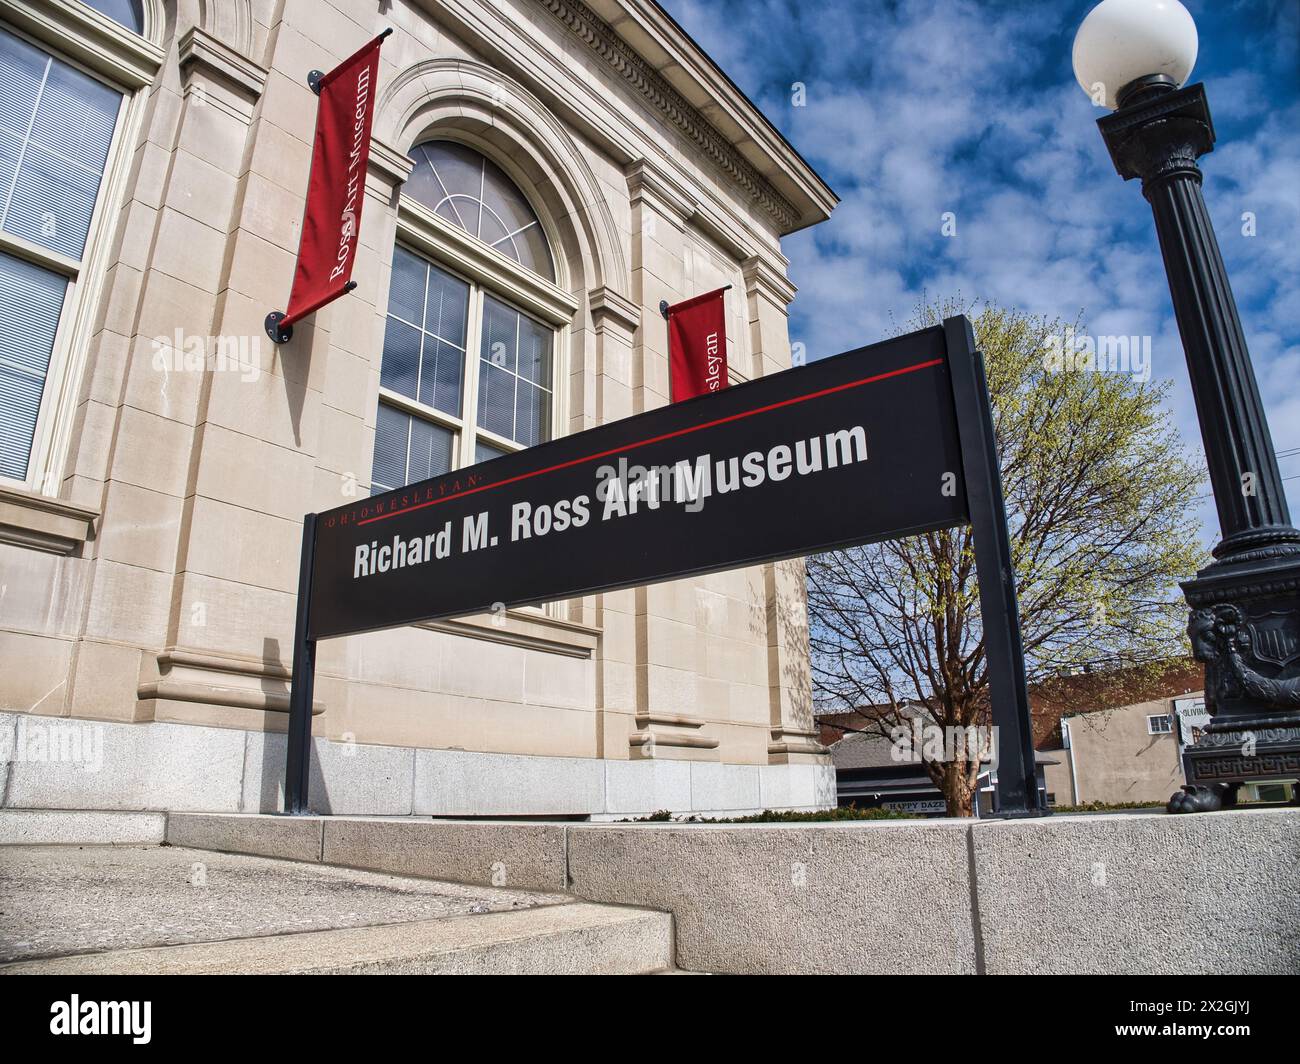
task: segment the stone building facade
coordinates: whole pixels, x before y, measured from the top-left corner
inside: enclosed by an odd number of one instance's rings
[[[726,284],[730,376],[743,381],[790,366],[787,309],[793,295],[779,238],[827,218],[835,195],[688,36],[652,0],[0,0],[0,448],[0,740],[9,746],[2,801],[11,808],[272,810],[279,805],[302,517],[380,489],[660,406],[668,401],[667,334],[657,306]],[[318,665],[313,804],[323,811],[375,814],[628,816],[658,810],[717,812],[834,805],[834,776],[812,725],[801,565],[787,563],[322,643]],[[299,236],[316,110],[306,73],[329,69],[386,27],[353,292],[300,323],[288,345],[271,346],[262,323],[287,297]],[[504,343],[506,369],[486,353]]]

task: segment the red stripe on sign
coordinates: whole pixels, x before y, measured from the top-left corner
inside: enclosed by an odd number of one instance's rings
[[[732,422],[854,388],[943,364],[944,359],[938,358],[777,402],[664,434],[577,458],[502,480],[468,489],[399,510],[392,510],[354,523],[364,525],[464,497],[475,493],[493,489],[613,455],[625,454],[644,446],[687,435],[719,425]]]

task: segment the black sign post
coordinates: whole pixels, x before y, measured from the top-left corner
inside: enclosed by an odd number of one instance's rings
[[[991,406],[981,352],[976,349],[970,321],[963,316],[947,319],[944,323],[965,478],[980,599],[982,627],[989,682],[992,722],[998,730],[998,765],[995,790],[995,815],[1007,817],[1043,815],[1047,812],[1044,795],[1039,792],[1015,580]]]
[[[968,524],[973,526],[994,723],[1000,737],[996,795],[998,816],[1043,815],[1037,790],[1010,549],[983,367],[968,320],[956,317],[938,326],[612,423],[305,518],[290,710],[286,813],[306,814],[313,679],[316,640],[635,586]]]

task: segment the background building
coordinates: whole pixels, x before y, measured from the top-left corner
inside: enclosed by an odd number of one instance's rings
[[[1210,719],[1204,709],[1202,668],[1192,660],[1172,660],[1154,668],[1085,672],[1048,679],[1029,688],[1039,778],[1054,805],[1147,803],[1162,807],[1185,783],[1181,754]],[[830,749],[837,770],[840,804],[882,804],[904,800],[920,803],[913,811],[931,812],[939,794],[923,773],[893,760],[885,707],[866,707],[861,711],[818,714],[820,740]],[[1242,801],[1287,801],[1292,793],[1287,783],[1242,789]],[[988,804],[981,779],[981,804]]]
[[[828,217],[835,195],[683,31],[649,0],[142,0],[0,0],[0,704],[12,757],[4,801],[14,807],[273,810],[279,801],[302,514],[668,402],[667,337],[657,305],[728,284],[728,358],[733,382],[789,367],[786,309],[793,295],[779,238]],[[332,812],[623,816],[658,809],[716,811],[833,805],[834,775],[812,728],[801,564],[788,563],[323,643],[318,666],[314,804]],[[299,324],[289,345],[271,347],[262,320],[286,301],[297,247],[317,104],[305,75],[332,67],[386,27],[354,292]],[[33,736],[53,737],[52,717],[92,722],[104,755],[99,770],[35,751]]]
[[[1034,693],[1038,747],[1057,763],[1046,768],[1047,789],[1058,805],[1147,803],[1162,807],[1185,783],[1181,752],[1210,718],[1204,715],[1203,676],[1199,665],[1191,660],[1170,662],[1162,669],[1078,674],[1049,682]]]
[[[1061,718],[1063,748],[1051,753],[1058,764],[1047,770],[1048,788],[1059,805],[1077,805],[1096,802],[1111,804],[1142,802],[1162,805],[1185,784],[1177,722],[1174,713],[1174,699],[1163,698],[1121,707],[1102,709]]]

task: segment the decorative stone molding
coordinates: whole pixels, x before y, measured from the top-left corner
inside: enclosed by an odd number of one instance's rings
[[[178,47],[179,63],[187,97],[201,92],[203,100],[247,122],[251,120],[254,107],[262,93],[268,72],[201,28],[193,27],[182,37]]]
[[[719,740],[715,737],[700,734],[704,722],[695,718],[660,712],[649,711],[637,713],[634,719],[638,731],[628,738],[632,759],[653,759],[659,756],[659,748],[687,751],[710,751],[719,748]]]
[[[768,746],[768,753],[772,763],[796,763],[799,757],[816,758],[820,761],[828,755],[828,750],[820,741],[817,731],[781,727],[771,729],[772,740]],[[796,762],[789,761],[792,756],[796,757]]]
[[[377,138],[372,136],[369,159],[369,168],[372,174],[391,187],[399,185],[405,182],[414,168],[415,162],[404,153]]]
[[[498,69],[473,60],[444,57],[422,61],[401,71],[382,91],[375,107],[374,136],[402,151],[424,139],[447,134],[502,162],[513,163],[526,172],[520,186],[538,192],[544,224],[563,222],[573,230],[567,245],[562,232],[553,252],[582,259],[583,277],[567,277],[564,283],[591,287],[606,283],[626,284],[629,276],[623,242],[604,189],[563,122],[527,88]]]
[[[165,52],[161,47],[132,32],[107,16],[84,4],[38,2],[34,0],[0,0],[0,19],[22,29],[130,89],[141,88],[152,83],[163,63]]]
[[[595,332],[602,335],[608,327],[612,326],[630,336],[635,333],[640,324],[641,316],[639,307],[629,299],[606,286],[602,286],[589,291],[589,303]]]
[[[14,487],[0,485],[0,543],[7,543],[56,554],[70,554],[91,537],[98,511]]]
[[[799,212],[738,151],[641,56],[581,0],[539,0],[539,4],[582,41],[628,84],[667,118],[704,155],[743,190],[786,231],[795,227],[799,220]]]
[[[561,620],[533,610],[514,609],[506,611],[503,617],[485,615],[422,623],[416,626],[439,632],[569,657],[592,659],[600,640],[600,629]]]
[[[702,197],[684,187],[649,160],[643,157],[625,168],[631,207],[646,205],[680,231],[689,225],[700,231],[725,253],[737,261],[743,261],[755,255],[753,243],[714,210],[705,204]]]
[[[291,672],[289,664],[181,648],[168,648],[157,655],[158,678],[141,681],[137,691],[137,699],[189,702],[243,709],[288,713],[289,708],[289,683]],[[315,699],[312,712],[317,715],[325,711],[324,703]]]
[[[760,256],[752,256],[742,261],[742,272],[747,297],[763,296],[785,314],[798,289],[785,275]]]
[[[697,211],[696,201],[683,189],[646,159],[641,159],[624,168],[632,209],[644,204],[650,206],[659,215],[679,229],[683,229]]]

